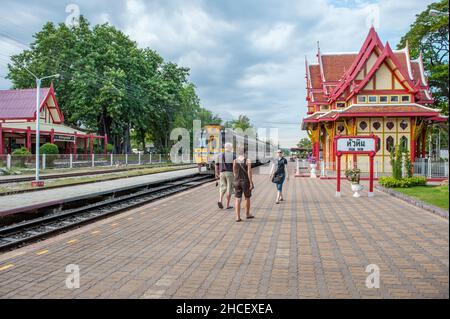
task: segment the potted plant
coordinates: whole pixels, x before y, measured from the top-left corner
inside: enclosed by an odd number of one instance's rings
[[[354,168],[350,169],[348,169],[345,173],[346,178],[350,181],[352,191],[354,192],[353,197],[360,197],[359,190],[360,192],[363,188],[363,187],[360,183],[360,173],[361,173],[360,169]]]

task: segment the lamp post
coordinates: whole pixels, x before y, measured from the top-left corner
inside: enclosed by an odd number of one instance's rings
[[[25,67],[23,68],[34,77],[36,81],[36,91],[37,89],[36,98],[36,131],[35,138],[36,136],[35,151],[36,161],[35,176],[35,181],[32,182],[32,186],[39,187],[44,185],[42,180],[41,182],[39,173],[40,167],[40,98],[40,89],[42,80],[54,77],[59,78],[60,74],[56,74],[39,78],[33,73]]]

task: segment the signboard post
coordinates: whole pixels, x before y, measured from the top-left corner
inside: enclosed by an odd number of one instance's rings
[[[369,190],[368,197],[374,197],[373,188],[373,160],[378,150],[379,146],[379,138],[372,134],[368,136],[345,136],[339,135],[334,138],[334,147],[336,151],[337,161],[337,181],[336,196],[339,197],[341,196],[340,190],[341,188],[341,178],[340,174],[341,170],[341,156],[345,154],[368,155],[370,168],[369,169]]]

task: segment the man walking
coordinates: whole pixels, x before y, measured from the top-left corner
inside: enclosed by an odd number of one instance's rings
[[[225,143],[225,152],[219,156],[216,164],[215,171],[216,178],[220,180],[219,192],[219,196],[218,207],[223,210],[223,198],[225,193],[227,193],[227,204],[226,209],[234,208],[230,205],[230,201],[233,190],[234,179],[233,172],[233,162],[236,157],[233,153],[233,147],[231,143]]]

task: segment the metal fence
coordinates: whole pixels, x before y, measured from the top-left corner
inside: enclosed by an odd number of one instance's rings
[[[51,168],[58,169],[67,169],[89,167],[131,166],[146,165],[166,163],[179,163],[186,164],[193,163],[192,155],[188,154],[171,156],[168,154],[139,154],[87,154],[62,154],[54,155],[44,154],[40,156],[41,169],[47,169]],[[35,155],[7,155],[0,155],[0,168],[13,169],[34,169],[36,164],[36,159]]]
[[[449,162],[444,160],[435,160],[424,158],[418,158],[414,163],[414,175],[423,176],[430,178],[449,178]]]
[[[413,171],[415,176],[424,176],[428,178],[449,178],[449,161],[417,158],[413,165]],[[323,177],[330,177],[332,178],[337,176],[337,163],[321,161],[316,164],[317,175]],[[392,173],[390,169],[386,169],[387,167],[383,170],[382,164],[378,161],[374,161],[374,177],[377,178],[384,176],[392,176]],[[355,167],[361,169],[361,177],[368,178],[370,169],[368,162],[361,162],[353,163],[349,162],[347,166],[349,168]],[[311,173],[311,164],[306,160],[297,160],[296,167],[297,165],[297,174],[302,175]],[[341,163],[341,177],[344,177],[346,168],[345,163]]]

